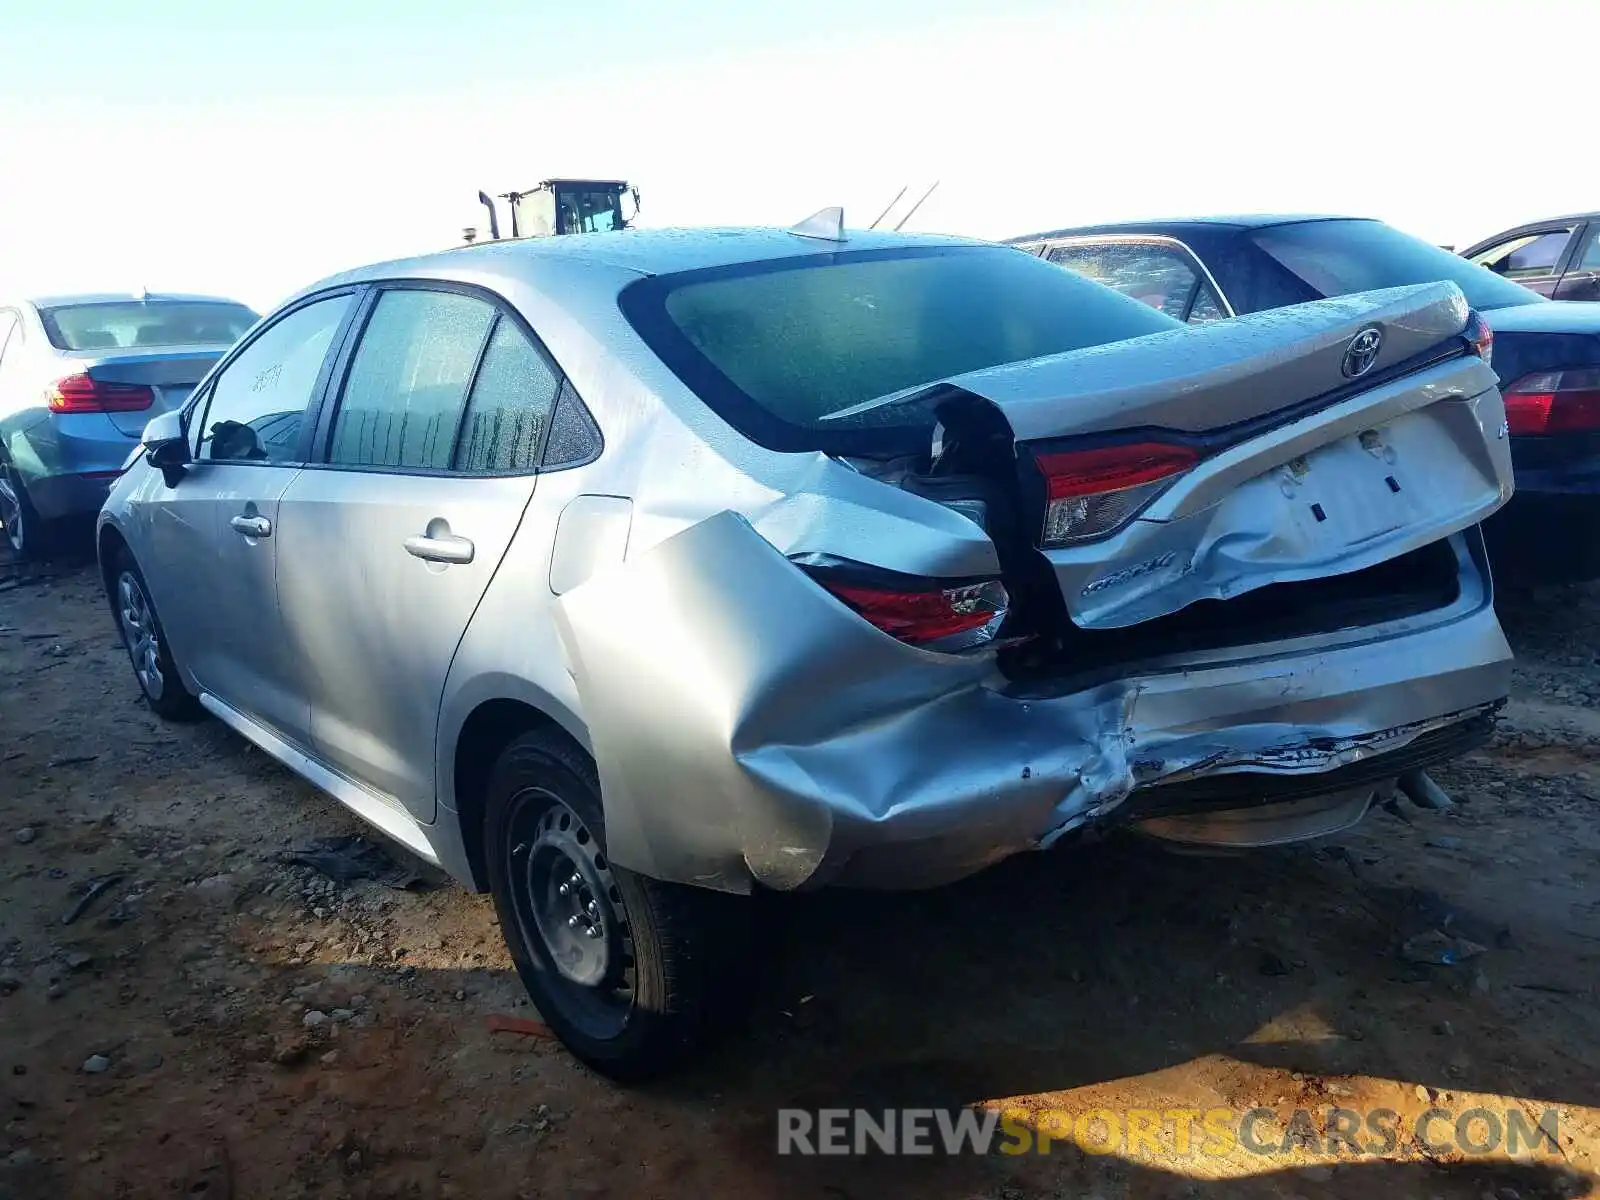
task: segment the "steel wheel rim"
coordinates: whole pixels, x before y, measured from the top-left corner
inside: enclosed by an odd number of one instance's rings
[[[18,489],[20,485],[15,480],[11,470],[8,466],[0,469],[0,525],[4,526],[7,540],[13,550],[20,553],[25,547],[25,532],[21,501]]]
[[[160,666],[160,642],[151,607],[137,579],[129,572],[123,572],[118,581],[118,617],[133,667],[143,689],[151,698],[159,698],[164,688],[164,679]]]
[[[538,966],[546,977],[548,993],[567,1019],[592,1037],[615,1037],[625,1025],[635,997],[635,973],[631,933],[620,893],[600,845],[574,811],[550,791],[534,788],[518,794],[509,805],[508,872],[512,906],[525,941],[543,948]]]

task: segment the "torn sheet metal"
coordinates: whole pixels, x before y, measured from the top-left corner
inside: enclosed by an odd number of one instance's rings
[[[1329,770],[1349,756],[1336,740],[1394,736],[1393,730],[1502,699],[1508,689],[1510,653],[1486,598],[1470,611],[1399,637],[1211,666],[1183,665],[1061,696],[1025,698],[1007,694],[992,655],[961,657],[918,651],[870,627],[801,573],[739,516],[725,511],[584,582],[559,600],[556,620],[574,672],[601,777],[609,854],[615,862],[657,878],[744,892],[755,882],[781,890],[835,883],[906,887],[940,884],[1110,813],[1136,788],[1205,764],[1210,770],[1248,762],[1261,771],[1299,771],[1319,752]]]

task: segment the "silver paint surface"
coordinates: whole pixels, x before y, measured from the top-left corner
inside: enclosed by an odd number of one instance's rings
[[[710,412],[639,340],[616,305],[619,290],[643,274],[837,249],[774,230],[623,233],[487,245],[363,269],[326,282],[441,279],[488,289],[530,322],[594,416],[606,449],[590,464],[533,477],[478,481],[258,464],[195,472],[172,489],[143,461],[117,483],[100,519],[125,537],[145,573],[185,679],[223,719],[382,828],[472,882],[473,803],[455,792],[462,732],[487,703],[517,702],[572,735],[599,763],[609,852],[616,863],[657,877],[734,891],[844,883],[918,887],[953,878],[1111,815],[1135,788],[1206,772],[1324,772],[1504,698],[1511,659],[1463,530],[1510,491],[1504,446],[1482,431],[1502,419],[1492,376],[1464,358],[1365,392],[1221,451],[1166,491],[1118,537],[1050,558],[1077,623],[1090,627],[1137,623],[1205,596],[1348,570],[1448,535],[1457,549],[1462,597],[1448,608],[1379,626],[1139,662],[1114,682],[1022,693],[999,674],[993,652],[946,656],[909,647],[867,625],[787,560],[819,553],[926,577],[996,576],[1000,558],[983,528],[958,512],[820,454],[780,454],[752,444]],[[1335,387],[1345,340],[1366,323],[1384,325],[1383,367],[1460,329],[1466,316],[1458,292],[1424,288],[1330,301],[965,376],[956,382],[997,405],[1021,440],[1153,423],[1197,432],[1276,410]],[[1398,460],[1383,467],[1438,481],[1401,504],[1359,544],[1320,549],[1261,494],[1300,456],[1348,492],[1389,450]],[[404,549],[438,519],[475,544],[471,564],[423,563]],[[962,242],[852,230],[846,249]],[[272,538],[243,539],[228,523],[249,505],[275,522]],[[1376,428],[1378,459],[1359,439]]]
[[[739,516],[725,511],[572,591],[557,604],[557,620],[574,669],[600,771],[613,859],[648,874],[743,892],[752,880],[779,890],[835,882],[911,885],[943,882],[1108,814],[1135,789],[1172,777],[1244,769],[1284,774],[1331,769],[1360,760],[1369,741],[1390,750],[1505,696],[1511,658],[1480,578],[1451,609],[1385,630],[1359,629],[1314,648],[1258,646],[1176,662],[1081,692],[1029,699],[1008,694],[990,656],[959,658],[918,651],[872,629],[794,569]],[[1323,738],[1349,743],[1320,752],[1309,745]]]

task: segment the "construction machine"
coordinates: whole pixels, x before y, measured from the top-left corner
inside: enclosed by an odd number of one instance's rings
[[[535,237],[611,231],[628,228],[637,218],[639,207],[639,189],[619,180],[569,179],[546,179],[529,190],[508,192],[499,195],[509,208],[511,238]],[[498,210],[494,198],[480,190],[478,200],[487,209],[489,240],[501,240]],[[480,241],[478,228],[469,227],[463,231],[465,242]],[[624,216],[623,197],[631,200],[632,214]]]

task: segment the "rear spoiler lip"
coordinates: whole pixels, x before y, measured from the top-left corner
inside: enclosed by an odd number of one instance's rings
[[[86,368],[91,372],[98,368],[172,361],[197,361],[208,358],[215,360],[228,352],[232,346],[200,345],[143,349],[138,347],[105,348],[67,352],[66,357],[89,364]]]

